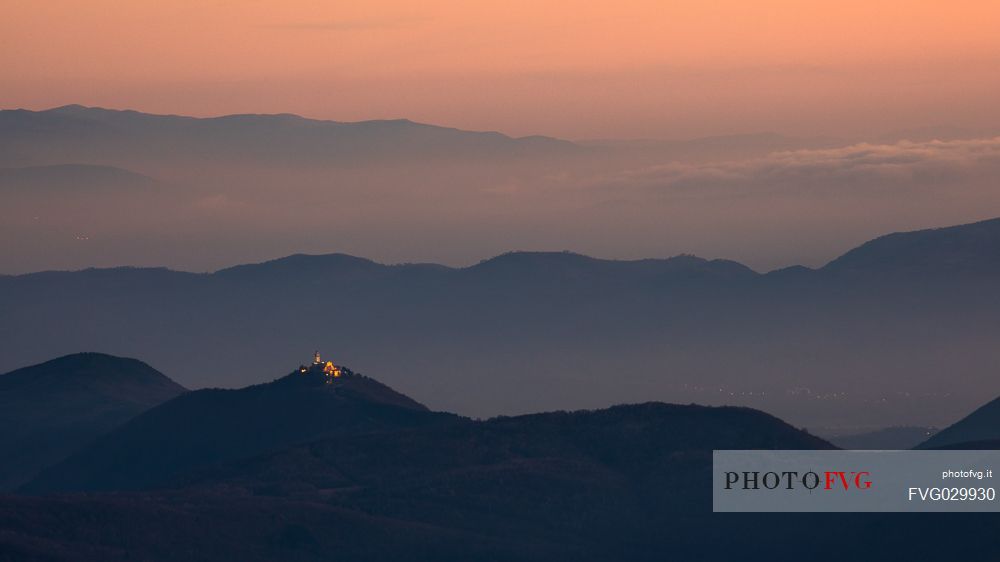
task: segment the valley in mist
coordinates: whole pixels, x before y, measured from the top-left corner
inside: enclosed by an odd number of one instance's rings
[[[762,272],[791,265],[819,266],[861,242],[887,232],[956,224],[1000,215],[1000,200],[992,183],[1000,165],[1000,142],[991,131],[928,127],[873,138],[791,137],[774,134],[737,135],[678,141],[577,141],[462,131],[402,120],[347,123],[311,120],[291,115],[241,115],[204,119],[70,106],[44,111],[0,111],[0,257],[0,273],[122,265],[163,266],[192,271],[207,271],[299,253],[347,253],[390,263],[430,261],[461,267],[510,250],[569,250],[606,258],[666,257],[684,253],[736,260]]]
[[[92,350],[144,358],[188,387],[236,387],[265,380],[318,348],[362,372],[377,372],[382,380],[432,407],[480,417],[653,400],[760,407],[800,426],[861,428],[900,425],[939,426],[951,422],[1000,389],[994,374],[1000,357],[994,344],[1000,337],[1000,303],[995,289],[1000,270],[1000,223],[999,219],[944,229],[895,234],[873,240],[818,269],[795,267],[762,275],[737,262],[685,256],[659,260],[609,261],[568,253],[508,253],[463,269],[431,264],[387,265],[343,254],[301,255],[204,274],[156,268],[113,268],[0,277],[0,331],[8,345],[0,369],[10,369],[58,354]]]
[[[0,111],[1,269],[9,273],[131,265],[161,269],[113,269],[0,277],[3,332],[9,345],[0,369],[11,369],[58,354],[92,350],[144,358],[192,388],[259,383],[318,346],[436,408],[479,416],[656,400],[756,406],[804,426],[862,429],[898,425],[937,426],[949,423],[999,388],[994,380],[999,317],[995,294],[996,221],[911,236],[902,248],[891,238],[848,250],[891,230],[959,223],[1000,215],[994,180],[1000,168],[1000,142],[987,131],[936,128],[889,134],[875,140],[746,135],[678,141],[571,141],[456,130],[400,120],[341,123],[283,115],[238,115],[207,119],[68,106],[45,111]],[[610,260],[556,252],[504,254],[506,251],[568,249]]]

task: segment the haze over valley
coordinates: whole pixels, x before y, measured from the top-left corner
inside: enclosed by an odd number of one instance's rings
[[[480,417],[653,400],[760,407],[800,426],[859,430],[897,425],[944,426],[1000,390],[997,379],[1000,302],[995,289],[1000,270],[1000,219],[942,229],[893,234],[870,241],[817,269],[798,267],[762,274],[736,262],[684,256],[658,260],[608,261],[570,253],[508,253],[463,269],[431,264],[386,265],[348,255],[300,255],[201,274],[162,269],[113,268],[0,277],[0,327],[8,345],[0,369],[11,369],[59,354],[90,350],[145,358],[187,387],[236,387],[263,381],[319,346],[343,363],[379,373],[382,380],[436,409]]]
[[[0,272],[11,274],[44,270],[129,265],[208,271],[300,253],[347,253],[387,263],[432,262],[465,267],[487,257],[514,250],[568,250],[610,259],[666,257],[685,253],[736,260],[760,272],[795,265],[819,266],[868,239],[889,232],[951,225],[1000,216],[1000,200],[993,180],[1000,169],[1000,129],[927,128],[869,137],[798,137],[773,134],[746,134],[677,141],[569,141],[545,137],[511,137],[491,132],[471,132],[399,120],[346,123],[312,120],[290,115],[240,115],[201,119],[72,106],[42,111],[8,110],[0,113]]]

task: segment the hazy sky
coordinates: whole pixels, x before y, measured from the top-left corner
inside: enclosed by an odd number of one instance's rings
[[[195,115],[292,112],[312,117],[345,120],[400,117],[463,128],[498,130],[516,135],[545,134],[570,138],[682,137],[767,130],[803,135],[873,136],[892,130],[942,124],[975,127],[1000,125],[1000,2],[993,0],[865,0],[531,1],[367,0],[363,2],[136,0],[6,0],[0,25],[0,107],[38,109],[71,103]]]

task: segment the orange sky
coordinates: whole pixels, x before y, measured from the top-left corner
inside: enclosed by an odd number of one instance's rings
[[[570,138],[617,137],[676,137],[769,130],[804,135],[873,135],[894,129],[943,124],[971,127],[1000,125],[1000,2],[993,0],[881,0],[519,1],[396,1],[332,2],[225,0],[120,1],[6,0],[0,25],[0,106],[38,109],[70,103],[198,115],[244,112],[293,112],[312,117],[345,120],[399,117],[471,129],[492,129],[514,134],[546,134]]]

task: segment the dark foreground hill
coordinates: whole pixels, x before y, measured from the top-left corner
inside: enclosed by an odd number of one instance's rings
[[[531,536],[534,527],[571,533],[584,528],[624,531],[623,522],[681,510],[709,508],[704,491],[709,489],[712,449],[829,449],[830,444],[762,412],[745,408],[649,403],[592,411],[556,412],[478,421],[463,420],[449,425],[367,435],[345,435],[222,466],[195,476],[188,484],[197,488],[239,487],[252,494],[296,497],[323,496],[362,511],[392,516],[410,512],[425,522],[450,527],[489,529],[515,536]]]
[[[374,380],[351,375],[328,385],[314,370],[239,391],[193,392],[156,408],[49,474],[82,471],[96,487],[112,488],[112,480],[93,480],[93,474],[109,470],[129,488],[147,484],[126,473],[221,448],[226,453],[211,463],[190,463],[169,478],[170,486],[152,490],[4,497],[0,503],[0,560],[297,561],[403,561],[700,560],[991,559],[1000,545],[995,514],[908,516],[897,514],[712,514],[711,509],[711,450],[716,449],[825,449],[832,445],[760,411],[745,408],[647,403],[593,411],[555,412],[477,421],[428,411]],[[269,442],[273,449],[253,456],[246,443]],[[188,396],[200,397],[211,407],[181,408]],[[129,468],[116,474],[113,462],[92,464],[105,455]],[[954,540],[914,540],[914,536],[947,537]]]
[[[722,538],[724,529],[708,525],[711,448],[827,448],[831,445],[762,412],[741,408],[717,408],[649,403],[594,411],[560,412],[478,421],[455,417],[439,423],[370,431],[342,431],[334,436],[258,456],[189,471],[186,482],[160,491],[5,499],[0,505],[0,549],[25,558],[140,560],[538,560],[661,559],[666,553],[686,557],[702,549],[705,537]],[[322,396],[328,386],[299,386]],[[124,450],[102,451],[122,461]],[[745,529],[730,540],[742,542]],[[191,427],[177,427],[178,432],[198,431]],[[427,412],[395,407],[416,414]],[[176,445],[160,443],[167,451]]]
[[[95,353],[82,353],[63,357],[0,375],[0,489],[12,489],[36,475],[38,471],[59,461],[103,434],[146,410],[181,394],[185,389],[148,365],[140,361]]]
[[[348,371],[333,384],[327,384],[321,371],[313,368],[304,373],[295,372],[272,382],[236,390],[210,389],[189,392],[133,419],[62,462],[46,470],[22,490],[33,492],[139,489],[165,485],[189,471],[221,462],[236,460],[325,436],[372,432],[453,420],[454,416],[429,412],[424,406],[367,377]]]
[[[711,514],[711,448],[826,448],[830,445],[757,410],[650,403],[592,411],[547,413],[478,422],[459,418],[445,424],[363,434],[346,434],[199,471],[182,486],[160,491],[40,497],[7,497],[0,504],[0,550],[12,560],[97,560],[204,561],[225,559],[322,561],[576,560],[580,561],[739,560],[951,559],[990,560],[999,544],[996,515],[804,514]],[[914,534],[956,539],[914,541]]]

